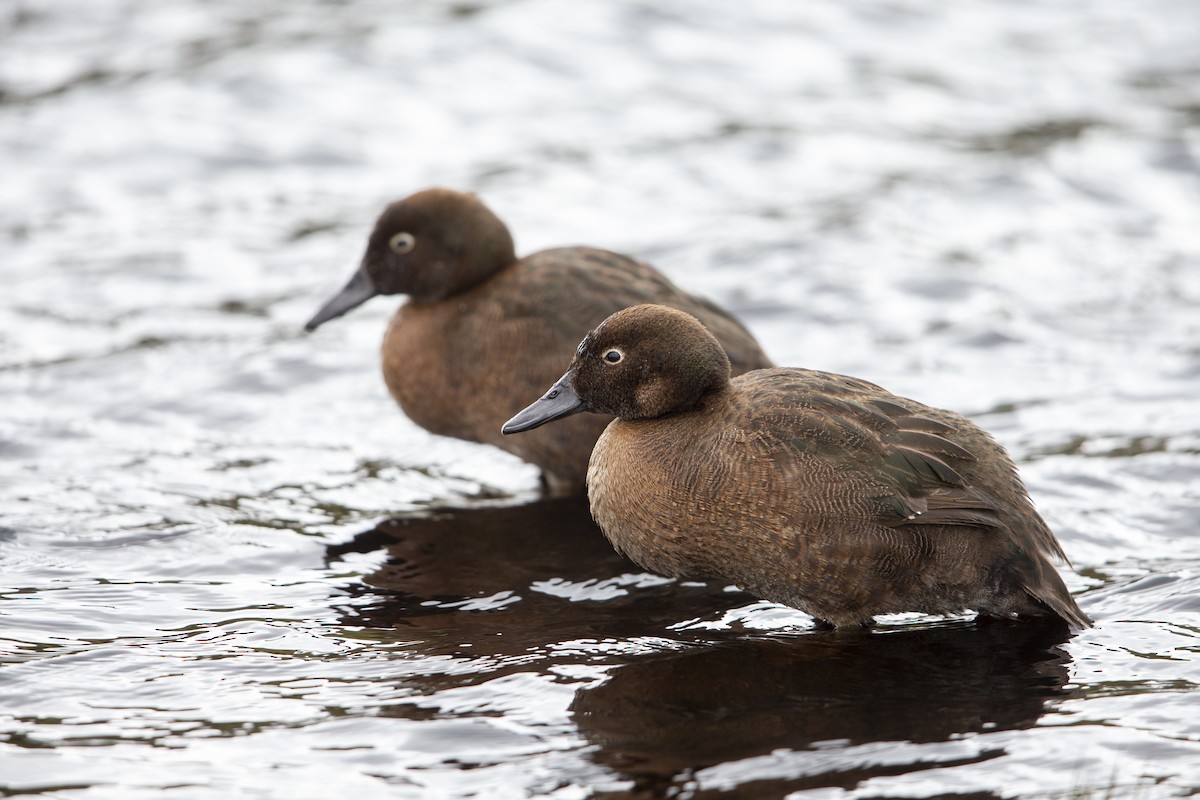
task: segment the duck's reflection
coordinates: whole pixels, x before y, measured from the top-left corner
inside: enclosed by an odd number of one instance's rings
[[[799,753],[789,776],[756,782],[764,797],[819,786],[853,786],[870,777],[961,762],[939,760],[922,767],[900,754],[900,763],[871,759],[831,760],[821,742],[837,741],[840,748],[873,742],[923,743],[944,741],[958,734],[1029,727],[1041,716],[1049,699],[1064,696],[1069,659],[1057,646],[1069,637],[1065,627],[1009,623],[959,623],[912,630],[858,634],[816,634],[786,638],[727,641],[687,651],[639,658],[613,671],[603,684],[578,692],[571,710],[578,727],[597,748],[592,759],[634,780],[635,794],[670,796],[705,768],[787,750]],[[994,758],[998,753],[982,749],[967,761]]]
[[[355,605],[344,619],[347,624],[371,628],[382,639],[410,642],[409,651],[425,655],[514,658],[513,664],[526,667],[541,657],[552,657],[569,642],[601,642],[667,634],[671,625],[699,617],[708,618],[752,601],[749,596],[719,587],[671,582],[651,576],[616,553],[592,521],[584,499],[555,499],[519,506],[444,510],[425,516],[389,520],[343,545],[328,548],[330,561],[349,553],[386,549],[388,560],[363,582],[384,592],[366,590],[368,603]],[[494,661],[488,668],[492,677],[506,665]]]

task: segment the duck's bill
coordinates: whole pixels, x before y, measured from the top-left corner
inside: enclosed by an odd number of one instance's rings
[[[569,371],[556,382],[543,396],[504,424],[501,431],[504,435],[527,431],[547,423],[585,410],[583,401],[576,394],[573,387],[573,372]]]
[[[354,308],[362,304],[379,293],[370,278],[365,266],[361,266],[339,293],[329,300],[305,325],[305,330],[311,332],[324,323],[343,315]]]

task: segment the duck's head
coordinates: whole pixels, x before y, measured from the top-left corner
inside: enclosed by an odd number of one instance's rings
[[[470,289],[516,261],[512,237],[503,222],[474,195],[441,188],[423,190],[387,206],[377,220],[358,269],[343,289],[323,306],[304,327],[310,331],[360,305],[377,294],[407,294],[416,302],[434,302]]]
[[[693,315],[660,305],[638,305],[612,314],[583,339],[568,371],[542,397],[508,421],[501,430],[504,434],[518,433],[584,410],[613,415],[626,420],[647,419],[684,411],[695,406],[706,393],[726,387],[730,379],[730,362],[719,342]]]

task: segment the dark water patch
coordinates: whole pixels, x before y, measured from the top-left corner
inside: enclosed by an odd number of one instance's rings
[[[1151,162],[1155,167],[1166,170],[1170,170],[1192,175],[1200,173],[1200,164],[1186,140],[1170,140],[1159,143]]]
[[[258,317],[268,317],[270,307],[276,301],[259,302],[236,299],[229,299],[218,304],[217,309],[220,313]]]
[[[882,634],[813,634],[792,638],[733,640],[679,653],[641,657],[612,671],[601,685],[579,691],[570,710],[583,735],[599,748],[590,757],[630,777],[637,786],[663,791],[675,784],[685,785],[697,772],[714,765],[767,756],[781,748],[807,754],[808,773],[785,786],[787,791],[824,786],[852,787],[874,775],[920,770],[920,762],[844,770],[828,757],[828,743],[837,742],[839,748],[874,742],[943,742],[966,733],[1018,729],[1035,724],[1053,700],[1066,698],[1069,659],[1059,647],[1068,638],[1065,630],[1032,626],[958,624]],[[1001,755],[984,750],[964,763]]]
[[[728,138],[749,135],[763,135],[787,137],[793,136],[798,132],[792,126],[783,124],[774,124],[765,121],[746,119],[730,119],[720,124],[713,132],[714,138]]]
[[[1171,447],[1172,437],[1158,436],[1132,436],[1119,434],[1105,435],[1076,435],[1058,443],[1032,448],[1026,451],[1026,458],[1033,460],[1055,456],[1082,456],[1096,458],[1129,458],[1151,453],[1180,452]]]
[[[1119,697],[1137,695],[1154,695],[1165,692],[1182,693],[1193,692],[1199,687],[1191,681],[1181,680],[1153,681],[1149,680],[1125,681],[1091,682],[1083,692],[1090,698]],[[1134,654],[1145,657],[1149,654]]]
[[[97,784],[83,782],[75,783],[47,784],[40,783],[35,786],[27,787],[17,782],[12,784],[0,785],[0,795],[7,797],[51,795],[55,795],[61,792],[80,791],[88,789]]]
[[[15,461],[19,459],[27,459],[40,453],[37,447],[28,443],[8,439],[0,438],[0,459],[10,460]],[[0,371],[4,367],[0,365]]]
[[[0,105],[28,105],[55,98],[73,91],[94,87],[128,83],[145,78],[153,73],[148,70],[129,71],[121,73],[100,67],[96,67],[79,72],[66,80],[51,86],[30,90],[17,87],[0,85]]]
[[[287,238],[291,242],[297,242],[309,237],[342,231],[346,226],[343,222],[331,221],[305,221],[292,229]]]
[[[970,296],[981,289],[977,282],[969,279],[948,277],[944,276],[936,278],[915,278],[904,281],[900,285],[907,291],[917,296],[942,301],[947,303],[964,301]]]
[[[1189,127],[1200,126],[1200,102],[1195,103],[1187,103],[1176,106],[1174,110],[1184,118],[1185,122]]]
[[[480,187],[485,188],[506,177],[510,177],[521,172],[521,168],[510,163],[481,163],[474,170],[471,177],[471,183]]]
[[[461,19],[467,19],[482,13],[489,9],[489,5],[482,3],[452,3],[448,4],[446,12],[449,16]]]
[[[963,347],[981,349],[993,349],[1021,343],[1022,339],[999,330],[987,330],[959,338],[959,342]]]
[[[983,152],[1008,154],[1016,157],[1025,158],[1042,155],[1060,144],[1077,140],[1087,132],[1109,125],[1104,120],[1086,117],[1067,117],[1028,123],[998,132],[967,137],[964,142],[967,148]]]
[[[212,471],[224,471],[245,469],[249,469],[266,464],[272,463],[275,459],[267,457],[261,457],[257,458],[244,458],[218,462],[219,463],[207,468]]]
[[[1181,89],[1193,94],[1200,78],[1200,67],[1188,64],[1169,67],[1150,68],[1135,70],[1126,77],[1126,84],[1136,89],[1153,92],[1158,92],[1165,89]]]
[[[974,418],[992,415],[999,415],[1012,414],[1021,410],[1052,404],[1053,400],[1047,398],[1033,397],[1015,401],[1007,401],[995,404],[977,412],[969,412],[968,416]]]

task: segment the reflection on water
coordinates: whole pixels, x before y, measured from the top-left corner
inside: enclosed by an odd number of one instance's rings
[[[367,627],[380,641],[405,642],[405,652],[426,655],[448,655],[476,661],[489,678],[515,669],[578,658],[581,651],[591,648],[602,654],[620,642],[646,637],[689,637],[670,629],[695,619],[720,618],[724,612],[754,603],[748,595],[702,584],[682,583],[647,574],[615,552],[591,519],[585,499],[564,498],[517,506],[453,509],[389,520],[347,542],[326,548],[331,561],[353,551],[384,548],[388,559],[363,582],[389,593],[363,592],[368,602],[355,604],[345,624]]]
[[[699,649],[641,658],[617,669],[600,686],[579,691],[570,709],[583,734],[600,748],[591,757],[631,777],[637,786],[657,794],[676,784],[685,784],[706,767],[768,756],[781,749],[804,752],[790,767],[796,776],[756,790],[766,797],[806,788],[855,785],[872,777],[927,768],[928,752],[912,749],[913,762],[854,763],[830,756],[830,750],[878,742],[940,743],[961,734],[1031,727],[1045,711],[1047,700],[1066,697],[1069,658],[1057,646],[1068,639],[1068,631],[1058,626],[960,623],[884,633],[826,633],[788,638],[731,640]],[[959,764],[992,759],[1001,753],[983,749]]]

